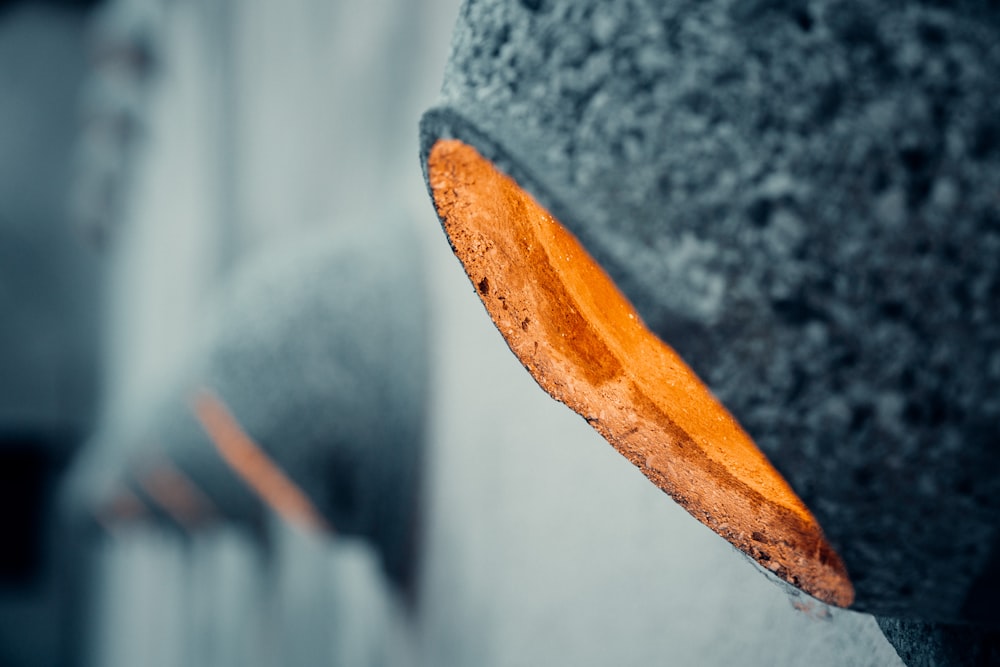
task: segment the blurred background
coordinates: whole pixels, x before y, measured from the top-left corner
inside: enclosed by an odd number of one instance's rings
[[[417,153],[417,120],[436,98],[459,0],[122,0],[0,3],[0,564],[0,667],[179,665],[896,665],[900,662],[871,617],[826,607],[781,585],[677,507],[582,421],[542,392],[505,347],[448,247],[423,184]],[[217,390],[253,444],[206,417],[205,388]]]

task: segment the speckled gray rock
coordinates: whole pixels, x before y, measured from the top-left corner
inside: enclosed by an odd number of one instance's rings
[[[439,105],[421,121],[423,159],[438,138],[455,137],[471,144],[519,182],[571,230],[613,277],[654,331],[678,350],[730,409],[817,517],[851,574],[858,609],[895,616],[997,623],[1000,619],[992,604],[1000,561],[1000,137],[1000,12],[994,2],[906,3],[739,1],[472,0],[462,7]]]
[[[879,618],[878,623],[884,634],[908,667],[989,667],[1000,663],[1000,632],[983,630],[978,628],[946,625],[886,618]]]
[[[388,573],[400,582],[410,574],[421,473],[425,404],[428,376],[425,295],[412,235],[404,226],[385,226],[309,237],[247,262],[220,297],[198,384],[219,396],[251,437],[312,502],[316,509],[338,534],[361,535],[374,544]]]

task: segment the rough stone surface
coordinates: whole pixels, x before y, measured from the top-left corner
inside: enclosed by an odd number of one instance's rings
[[[422,121],[423,156],[438,137],[456,137],[471,143],[524,186],[576,235],[619,284],[654,331],[681,353],[746,428],[815,514],[847,565],[857,592],[856,608],[894,616],[997,622],[996,610],[969,597],[997,576],[1000,478],[1000,151],[1000,8],[993,2],[935,3],[671,1],[604,2],[557,0],[489,2],[471,0],[461,10],[440,104]]]
[[[1000,633],[967,626],[954,626],[886,618],[877,618],[878,624],[887,638],[908,667],[987,667],[1000,663]]]

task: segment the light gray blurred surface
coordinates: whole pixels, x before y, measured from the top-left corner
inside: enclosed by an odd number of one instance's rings
[[[189,541],[147,529],[124,529],[103,541],[90,658],[93,665],[398,665],[512,667],[519,665],[899,665],[899,660],[870,617],[834,610],[787,592],[650,484],[579,418],[544,394],[510,353],[448,248],[419,175],[416,120],[437,94],[457,2],[295,0],[287,3],[179,0],[170,4],[164,29],[164,70],[151,98],[148,138],[113,254],[112,368],[105,430],[133,417],[182,364],[199,327],[207,293],[237,257],[309,227],[409,221],[417,229],[430,274],[433,377],[421,576],[416,605],[409,609],[389,591],[367,547],[345,538],[318,539],[275,524],[268,545],[226,532]],[[95,442],[94,447],[139,447],[143,443]]]

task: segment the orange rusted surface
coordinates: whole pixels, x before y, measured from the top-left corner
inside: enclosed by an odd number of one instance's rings
[[[840,558],[826,541],[814,517],[735,420],[677,354],[646,327],[630,303],[575,238],[527,193],[468,145],[456,140],[439,140],[428,158],[429,180],[436,206],[454,249],[493,320],[521,362],[547,392],[577,412],[650,479],[705,524],[781,578],[824,601],[841,606],[850,606],[855,593]]]
[[[268,506],[290,524],[312,529],[328,531],[332,530],[303,492],[250,437],[219,398],[207,390],[202,390],[195,399],[194,408],[197,418],[224,460]]]
[[[180,525],[189,531],[214,519],[217,514],[214,505],[194,481],[165,459],[156,461],[139,479],[141,486],[153,501],[161,507]]]
[[[95,518],[99,525],[108,533],[114,533],[119,526],[132,523],[144,517],[147,513],[147,507],[140,498],[126,488],[120,486],[111,494],[110,499],[99,507],[95,513]]]

